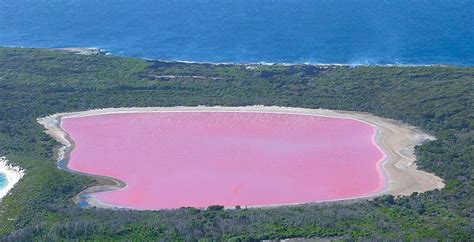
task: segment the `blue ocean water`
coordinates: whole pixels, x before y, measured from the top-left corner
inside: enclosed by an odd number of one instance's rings
[[[0,45],[32,47],[97,47],[105,49],[115,54],[158,59],[215,62],[236,62],[333,63],[356,64],[445,64],[474,65],[474,0],[469,0],[0,0]]]
[[[7,182],[5,174],[1,173],[0,174],[0,189],[6,186],[7,184]]]

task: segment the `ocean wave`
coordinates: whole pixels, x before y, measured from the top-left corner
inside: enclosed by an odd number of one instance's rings
[[[369,67],[373,66],[378,67],[436,67],[459,66],[463,66],[465,65],[443,64],[413,64],[397,62],[393,63],[380,63],[374,62],[369,59],[366,61],[362,60],[345,63],[327,62],[329,63],[321,62],[313,62],[309,61],[299,62],[269,62],[265,61],[247,62],[222,62],[200,61],[173,59],[164,59],[148,57],[137,57],[125,55],[124,52],[114,53],[107,48],[95,47],[60,47],[56,48],[32,48],[35,49],[68,50],[89,50],[102,54],[107,55],[131,57],[137,58],[149,61],[156,61],[168,63],[200,64],[219,65],[231,65],[254,66],[300,66],[304,65],[309,66],[329,66],[352,67]],[[19,46],[8,46],[2,45],[2,47],[15,48],[29,48],[31,47]]]

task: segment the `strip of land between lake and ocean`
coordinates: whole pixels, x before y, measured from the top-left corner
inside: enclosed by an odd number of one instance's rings
[[[76,196],[75,202],[97,207],[116,208],[115,206],[104,204],[89,194],[125,188],[125,183],[112,177],[106,177],[83,173],[71,170],[67,167],[70,152],[74,149],[75,143],[62,128],[61,123],[64,118],[123,113],[170,112],[248,112],[305,115],[352,119],[372,125],[376,128],[375,142],[385,154],[385,158],[380,164],[379,170],[385,181],[385,188],[378,193],[362,197],[357,197],[341,200],[368,199],[383,195],[405,196],[416,192],[420,193],[436,189],[442,189],[445,185],[441,178],[433,174],[417,169],[415,161],[414,147],[435,138],[412,126],[393,120],[376,116],[368,113],[345,111],[269,106],[226,107],[220,106],[198,106],[194,107],[146,107],[114,108],[98,109],[79,112],[59,113],[38,119],[38,122],[46,128],[45,132],[62,144],[58,151],[58,167],[71,172],[91,176],[97,179],[99,185],[88,188]],[[268,207],[294,204],[277,204],[275,205],[253,206],[256,207]]]

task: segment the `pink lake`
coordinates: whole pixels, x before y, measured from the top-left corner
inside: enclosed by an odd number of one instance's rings
[[[380,167],[385,155],[374,141],[376,130],[372,125],[352,119],[289,114],[241,112],[149,112],[145,113],[126,113],[64,118],[61,125],[75,143],[75,149],[71,152],[68,168],[80,172],[116,178],[126,183],[126,187],[122,189],[91,194],[100,201],[113,206],[141,209],[161,209],[185,207],[206,207],[210,205],[243,206],[303,203],[353,198],[375,194],[384,188],[384,177]]]

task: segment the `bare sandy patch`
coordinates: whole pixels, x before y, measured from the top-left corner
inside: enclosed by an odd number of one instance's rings
[[[79,47],[67,47],[69,48],[64,48],[52,49],[61,51],[70,52],[77,54],[84,55],[102,55],[107,53],[107,52],[99,48],[89,47],[91,48]]]

